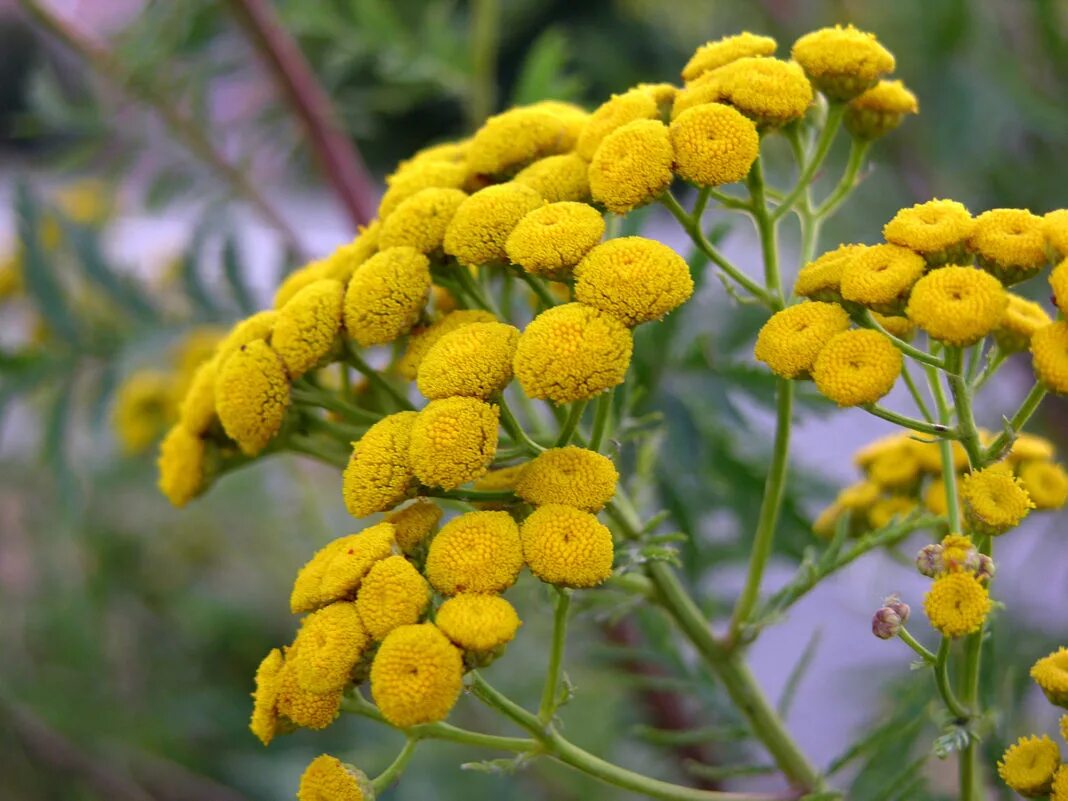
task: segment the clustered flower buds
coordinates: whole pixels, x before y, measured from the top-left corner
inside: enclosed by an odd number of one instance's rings
[[[900,599],[898,595],[894,594],[885,599],[882,607],[875,612],[872,621],[872,631],[875,636],[881,639],[890,639],[897,636],[901,629],[907,622],[911,611],[909,606]]]

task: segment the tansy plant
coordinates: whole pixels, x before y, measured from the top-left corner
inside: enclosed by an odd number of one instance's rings
[[[251,731],[265,744],[297,727],[323,729],[344,711],[403,730],[408,744],[375,779],[327,754],[310,763],[297,794],[303,801],[370,799],[399,778],[417,745],[439,739],[515,756],[516,764],[553,759],[619,788],[656,799],[705,800],[841,797],[786,729],[745,665],[748,645],[820,580],[864,554],[923,529],[931,534],[916,563],[933,584],[922,605],[940,641],[929,650],[907,631],[908,604],[891,596],[872,622],[878,637],[899,639],[916,651],[944,706],[944,732],[933,747],[938,756],[959,753],[959,799],[978,799],[995,766],[979,764],[976,742],[993,721],[981,708],[977,690],[994,573],[993,544],[1033,510],[1063,506],[1068,482],[1047,441],[1020,433],[1048,391],[1068,392],[1068,326],[1010,289],[1068,255],[1068,213],[997,209],[974,216],[960,203],[938,199],[901,211],[884,227],[885,244],[846,244],[819,255],[819,228],[852,191],[871,145],[919,108],[902,82],[884,80],[896,63],[874,35],[838,26],[802,36],[783,60],[773,39],[746,33],[703,44],[682,70],[683,86],[642,83],[592,111],[549,100],[494,115],[468,140],[427,147],[388,177],[377,219],[352,242],[292,273],[277,290],[273,306],[236,324],[191,378],[175,424],[159,448],[160,488],[179,507],[206,490],[223,470],[275,452],[295,451],[337,466],[344,505],[364,527],[322,546],[296,574],[289,606],[301,619],[292,644],[271,650],[256,672]],[[765,307],[769,316],[755,341],[755,357],[777,376],[773,449],[745,580],[723,627],[708,620],[656,537],[665,514],[651,516],[635,501],[620,443],[651,436],[630,415],[638,388],[627,378],[636,327],[652,325],[687,301],[703,271],[712,271],[736,300]],[[608,591],[630,593],[660,608],[724,690],[790,789],[773,795],[742,795],[669,783],[604,760],[564,737],[559,709],[570,691],[562,677],[570,606],[575,595]],[[857,454],[865,481],[846,489],[814,526],[827,545],[781,591],[762,598],[762,578],[773,547],[786,482],[795,386],[804,380],[840,406],[858,407],[903,429]],[[489,677],[522,625],[506,595],[524,569],[552,588],[554,625],[540,706],[528,710],[495,688]],[[1022,739],[996,768],[1011,788],[1068,801],[1068,776],[1051,738]],[[972,403],[1010,355],[1030,349],[1038,382],[996,433],[978,429]],[[746,216],[755,224],[764,263],[760,277],[730,261],[708,236],[704,212],[712,207]],[[688,234],[701,258],[693,268],[670,247],[640,236],[620,236],[620,219],[646,204],[662,204]],[[518,735],[505,736],[453,726],[445,720],[464,693],[516,726]],[[1039,661],[1032,674],[1053,703],[1068,703],[1068,651]],[[782,189],[765,182],[763,144],[782,139],[796,158],[796,181]],[[843,126],[852,146],[840,181],[819,199],[811,186]],[[785,282],[778,235],[788,217],[800,223],[800,268],[793,286]],[[879,404],[900,380],[917,409],[908,415]],[[1068,304],[1068,261],[1049,275],[1058,307]]]

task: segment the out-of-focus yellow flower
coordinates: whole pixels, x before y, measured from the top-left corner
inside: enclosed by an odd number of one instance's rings
[[[948,638],[960,638],[979,630],[990,611],[991,603],[987,589],[973,574],[964,572],[950,573],[935,580],[924,600],[924,608],[932,627]]]
[[[811,32],[799,38],[793,46],[791,54],[817,88],[832,100],[848,101],[872,87],[884,75],[895,69],[895,57],[878,42],[874,34],[861,31],[851,25],[844,26],[836,25]]]
[[[906,310],[909,319],[935,339],[951,345],[962,346],[972,345],[997,328],[1003,319],[1008,302],[1007,294],[999,281],[981,270],[963,266],[950,266],[933,270],[913,285]]]
[[[1019,481],[1038,510],[1060,509],[1068,500],[1068,474],[1061,465],[1049,462],[1032,461],[1024,463],[1019,468]]]
[[[426,486],[452,489],[484,475],[496,452],[498,439],[499,408],[477,398],[463,397],[450,397],[431,401],[419,412],[411,428],[409,451],[410,464],[418,480]]]
[[[397,246],[409,246],[422,253],[429,254],[441,249],[446,230],[454,215],[467,196],[466,192],[451,188],[429,188],[420,191],[403,201],[383,224],[379,238],[379,248],[384,249]]]
[[[523,564],[523,555],[518,527],[510,515],[502,511],[478,511],[465,514],[446,523],[431,542],[426,561],[425,573],[432,586],[443,595],[453,595],[466,592],[499,593],[511,586],[516,580]]]
[[[294,666],[299,658],[299,646],[295,643],[285,650],[285,660],[278,679],[279,684],[277,704],[278,714],[297,726],[312,729],[322,729],[330,725],[339,716],[342,693],[340,689],[322,693],[314,693],[303,688],[300,683]]]
[[[1054,267],[1049,276],[1049,282],[1055,303],[1057,307],[1063,314],[1068,307],[1068,257]]]
[[[114,195],[106,183],[98,179],[84,179],[70,184],[56,192],[54,200],[56,207],[70,220],[80,225],[89,226],[99,226],[108,221],[114,212]]]
[[[1046,213],[1043,217],[1042,229],[1055,260],[1068,258],[1068,209],[1059,209]]]
[[[374,801],[375,795],[372,785],[364,773],[330,755],[323,754],[311,762],[302,774],[297,794],[298,801]]]
[[[205,459],[206,447],[205,442],[178,423],[171,428],[160,444],[158,460],[158,485],[160,490],[175,507],[182,507],[202,491],[205,485]]]
[[[432,501],[420,498],[415,500],[412,504],[388,514],[384,520],[393,525],[396,542],[404,553],[412,554],[426,541],[442,517],[442,510]]]
[[[891,495],[880,499],[869,508],[867,517],[869,525],[872,530],[879,530],[912,513],[917,507],[916,501],[910,497],[899,495]]]
[[[682,79],[687,82],[695,80],[705,74],[733,61],[746,57],[773,56],[778,45],[773,38],[754,34],[747,31],[705,43],[698,47],[681,72]]]
[[[1013,293],[1009,292],[1007,306],[1001,322],[994,333],[997,343],[1003,352],[1012,353],[1027,350],[1030,344],[1031,338],[1037,330],[1051,323],[1049,315],[1041,305]]]
[[[546,201],[551,203],[564,201],[583,202],[590,200],[590,192],[588,174],[588,161],[576,153],[569,153],[546,157],[534,162],[516,174],[512,181],[517,184],[528,186],[535,191]]]
[[[867,474],[871,481],[879,486],[889,489],[897,489],[906,488],[916,483],[921,476],[922,468],[916,449],[906,447],[902,447],[893,451],[881,455],[872,460],[867,467]]]
[[[403,201],[420,191],[429,188],[446,188],[459,189],[463,187],[468,177],[466,164],[446,161],[429,161],[412,165],[387,180],[388,185],[379,205],[378,218],[384,222]]]
[[[520,532],[523,556],[533,574],[546,583],[567,587],[581,588],[597,586],[611,575],[614,550],[611,532],[591,514],[573,507],[556,504],[549,504],[540,507],[524,520]]]
[[[532,211],[522,218],[511,233],[506,243],[506,252],[509,260],[532,274],[553,279],[565,278],[574,266],[601,240],[605,230],[605,223],[602,214],[588,204],[566,201],[550,203]]]
[[[281,358],[291,379],[296,380],[324,360],[334,347],[341,325],[344,300],[344,288],[338,280],[326,279],[309,284],[294,295],[279,311],[272,335],[271,346]]]
[[[530,106],[513,108],[489,118],[475,134],[467,151],[467,166],[470,173],[488,175],[507,175],[543,157],[565,153],[574,147],[581,127],[581,112],[563,115],[555,108],[541,103]]]
[[[1054,444],[1046,438],[1027,432],[1020,432],[1013,442],[1007,457],[1009,463],[1016,465],[1029,461],[1050,461],[1055,458],[1056,452]]]
[[[113,424],[123,451],[127,454],[143,453],[156,441],[176,418],[175,387],[174,377],[168,372],[144,369],[136,371],[126,378],[117,391],[113,414]],[[201,432],[190,430],[194,435]]]
[[[960,494],[968,521],[974,530],[990,535],[1000,535],[1017,526],[1035,506],[1022,483],[1008,470],[999,469],[997,465],[967,474],[960,481]]]
[[[468,197],[455,213],[444,237],[444,250],[463,264],[471,266],[507,262],[506,242],[515,227],[525,215],[544,204],[541,196],[528,186],[512,182],[487,187]]]
[[[22,262],[22,254],[19,249],[0,259],[0,302],[21,293],[23,287]]]
[[[455,396],[473,397],[485,400],[508,385],[513,375],[512,363],[520,332],[513,326],[496,322],[484,322],[464,326],[444,336],[428,351],[419,368],[417,385],[421,393],[429,399],[440,399]]]
[[[933,266],[962,261],[965,247],[975,228],[975,221],[966,207],[957,201],[945,199],[934,199],[899,211],[883,228],[883,234],[887,242],[913,250],[923,255],[928,264]]]
[[[297,574],[290,598],[290,608],[294,614],[311,611],[338,600],[355,598],[361,580],[376,562],[391,555],[394,547],[393,526],[388,523],[381,523],[370,527],[358,534],[349,535],[332,541],[316,552]]]
[[[385,344],[408,332],[419,318],[428,298],[431,281],[428,257],[411,247],[399,246],[381,251],[359,267],[349,282],[344,299],[344,325],[349,334],[362,346]]]
[[[217,377],[215,389],[217,413],[227,435],[234,440],[245,454],[253,456],[263,450],[280,429],[290,402],[290,388],[285,367],[277,353],[264,340],[256,340],[244,346],[227,359]]]
[[[773,372],[782,377],[791,379],[806,376],[810,373],[820,352],[833,337],[849,328],[849,316],[842,307],[834,303],[811,301],[790,306],[773,314],[758,333],[754,353],[756,359],[765,363]]]
[[[1038,660],[1031,668],[1030,675],[1054,705],[1068,708],[1068,648],[1062,647],[1055,652]]]
[[[675,159],[674,168],[680,177],[698,186],[717,186],[742,180],[749,172],[752,165],[759,155],[759,138],[754,123],[732,107],[719,103],[709,103],[685,110],[670,123],[670,136]]]
[[[813,366],[812,375],[820,392],[841,406],[851,406],[874,403],[889,392],[902,370],[902,353],[882,334],[871,330],[862,329],[842,332],[832,337],[820,352]]]
[[[356,607],[365,628],[373,640],[381,640],[391,631],[399,626],[417,623],[424,616],[430,601],[430,587],[419,571],[402,555],[393,555],[375,563],[361,581],[356,600]]]
[[[430,326],[414,329],[411,334],[406,351],[398,361],[396,367],[397,372],[405,378],[411,380],[415,379],[422,361],[426,354],[437,341],[447,334],[461,327],[475,323],[496,321],[496,317],[490,312],[476,309],[451,311]]]
[[[1035,736],[1020,738],[1006,750],[997,765],[999,775],[1011,789],[1026,797],[1034,797],[1046,795],[1050,792],[1054,776],[1060,764],[1060,756],[1058,746],[1047,736],[1035,737]]]
[[[370,678],[372,696],[383,716],[396,727],[403,728],[442,720],[448,716],[461,691],[463,666],[461,653],[435,625],[429,623],[402,626],[390,632],[382,643],[372,663]]]
[[[269,340],[278,314],[275,310],[265,310],[254,314],[236,324],[217,345],[216,356],[220,371],[230,357],[244,346],[258,340]]]
[[[899,80],[888,81],[884,80],[849,102],[844,119],[845,128],[857,139],[872,140],[882,137],[900,126],[906,115],[919,113],[919,105],[916,96]]]
[[[338,691],[350,683],[352,671],[369,642],[368,633],[357,610],[357,604],[350,602],[336,602],[313,612],[303,619],[295,641],[291,663],[298,682],[303,689],[315,693],[326,693]]]
[[[873,505],[879,498],[882,492],[882,486],[876,482],[864,480],[845,488],[840,492],[835,500],[836,506],[852,511],[862,511]]]
[[[418,413],[411,411],[404,411],[387,416],[370,427],[354,445],[354,449],[343,475],[343,497],[349,513],[358,518],[389,509],[405,499],[415,477],[409,455],[411,432]]]
[[[491,470],[476,480],[473,485],[476,490],[489,491],[514,491],[519,474],[526,465],[520,464]],[[508,501],[480,501],[474,505],[481,510],[500,510],[509,508],[510,504]]]
[[[202,364],[194,373],[187,389],[180,402],[178,416],[181,423],[187,430],[199,436],[206,433],[216,418],[215,397],[215,385],[217,377],[218,360],[213,358]]]
[[[192,328],[184,335],[175,348],[173,354],[173,361],[183,393],[190,382],[195,371],[215,355],[227,332],[215,325],[200,325]]]
[[[635,87],[621,94],[614,95],[595,110],[580,135],[576,147],[577,154],[587,161],[591,160],[602,142],[607,136],[619,128],[629,123],[640,120],[657,120],[660,116],[658,101],[654,94],[642,87]]]
[[[534,505],[559,504],[568,505],[590,512],[599,512],[615,493],[618,473],[612,461],[607,457],[594,451],[573,446],[548,449],[524,466],[515,483],[516,492],[524,500]]]
[[[610,211],[619,214],[625,214],[636,207],[652,201],[668,188],[672,179],[673,151],[668,129],[660,120],[640,119],[623,125],[604,137],[593,156],[588,174],[592,198]]]
[[[1037,378],[1052,391],[1061,394],[1068,394],[1068,322],[1056,321],[1039,329],[1032,335],[1030,347],[1033,361],[1033,369]]]
[[[284,663],[282,652],[278,648],[274,648],[264,658],[258,666],[255,676],[255,689],[252,695],[254,703],[249,727],[251,731],[265,746],[269,745],[277,733],[279,725],[277,707],[281,674]]]
[[[435,620],[436,625],[455,645],[463,650],[480,654],[494,651],[501,648],[513,639],[521,623],[514,607],[506,600],[499,596],[479,593],[462,593],[446,600],[438,610]]]
[[[1043,219],[1024,209],[994,209],[979,215],[975,222],[975,228],[969,241],[969,246],[976,255],[979,265],[1006,283],[1014,283],[1032,276],[1045,264],[1047,260]]]
[[[923,276],[926,266],[924,259],[909,249],[891,244],[879,244],[854,252],[843,270],[840,285],[842,297],[846,300],[862,304],[877,311],[888,312],[898,311],[914,284]]]
[[[793,290],[796,295],[819,301],[836,302],[842,300],[840,288],[843,273],[850,260],[856,255],[864,250],[866,246],[855,244],[842,244],[837,248],[823,254],[813,261],[804,265],[798,273]]]

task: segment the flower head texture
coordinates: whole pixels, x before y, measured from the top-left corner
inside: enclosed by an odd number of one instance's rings
[[[680,177],[698,186],[717,186],[742,180],[748,173],[759,154],[759,137],[754,123],[732,107],[719,103],[708,103],[685,110],[671,122],[669,132],[675,160],[674,169]]]
[[[468,177],[466,164],[447,161],[430,161],[414,164],[399,172],[387,181],[387,188],[380,202],[378,216],[384,223],[404,200],[427,188],[446,188],[459,189],[463,187]]]
[[[430,603],[430,587],[419,571],[402,555],[393,555],[375,563],[362,579],[356,598],[356,608],[367,632],[373,640],[381,640],[391,631],[399,626],[417,623],[425,613]]]
[[[1010,471],[999,469],[995,466],[967,474],[961,479],[960,492],[968,521],[974,530],[991,535],[1000,535],[1017,526],[1027,515],[1034,506],[1024,486]]]
[[[1068,321],[1055,321],[1037,330],[1032,336],[1030,345],[1034,372],[1037,378],[1052,391],[1062,394],[1068,394]]]
[[[657,119],[641,119],[622,125],[603,138],[591,160],[588,174],[592,198],[613,213],[624,214],[653,200],[666,190],[671,183],[674,157],[668,128]]]
[[[841,406],[852,406],[873,403],[889,392],[902,370],[902,354],[882,333],[864,329],[841,332],[834,336],[820,352],[813,366],[812,375],[820,392]]]
[[[987,589],[973,574],[962,572],[948,574],[936,579],[924,599],[924,608],[932,627],[948,638],[959,638],[975,632],[981,627],[990,611],[991,603]]]
[[[524,500],[533,505],[563,504],[590,512],[599,512],[615,493],[618,473],[612,461],[607,457],[594,451],[574,446],[548,449],[526,464],[519,474],[515,484],[515,491]]]
[[[913,250],[925,256],[929,263],[945,263],[946,258],[938,258],[939,254],[955,255],[971,236],[975,228],[975,221],[966,207],[957,201],[942,199],[934,199],[900,211],[883,227],[883,234],[887,242]]]
[[[602,142],[607,136],[619,128],[629,123],[640,120],[658,120],[660,116],[658,102],[652,93],[640,87],[635,87],[621,94],[614,95],[594,111],[580,135],[576,145],[576,153],[587,161],[591,160]]]
[[[1050,462],[1033,461],[1021,464],[1018,474],[1019,481],[1037,510],[1048,510],[1062,508],[1068,500],[1068,474],[1061,465]]]
[[[430,401],[419,413],[411,427],[409,458],[412,470],[421,483],[427,486],[452,489],[477,478],[485,473],[497,452],[499,408],[477,398],[465,397],[449,397]]]
[[[1019,432],[1013,442],[1007,458],[1009,462],[1015,465],[1032,460],[1045,461],[1050,461],[1054,459],[1056,454],[1056,449],[1053,443],[1044,437],[1026,432]]]
[[[496,595],[476,593],[463,593],[447,599],[438,610],[435,621],[440,630],[458,647],[466,651],[481,653],[489,652],[502,647],[513,639],[521,623],[514,607],[505,599]]]
[[[255,676],[255,689],[253,693],[253,707],[249,729],[266,747],[278,732],[278,721],[277,704],[280,687],[280,677],[284,662],[283,654],[278,648],[274,648],[264,658],[258,666]]]
[[[798,64],[769,57],[742,57],[704,75],[692,88],[680,94],[679,99],[692,92],[694,101],[703,102],[721,102],[729,104],[762,127],[778,127],[803,116],[813,101],[812,85]],[[682,112],[687,103],[675,103],[676,115]]]
[[[443,336],[463,326],[481,322],[495,322],[497,317],[487,311],[475,309],[451,311],[432,324],[423,328],[414,329],[409,337],[407,349],[397,364],[398,373],[408,379],[416,379],[420,365],[427,352]]]
[[[844,267],[840,284],[842,297],[846,300],[855,302],[880,311],[895,310],[909,293],[914,284],[923,276],[926,266],[924,259],[909,249],[891,244],[882,244],[865,248],[854,253]]]
[[[795,294],[814,300],[825,301],[841,301],[841,292],[840,287],[843,273],[852,258],[864,250],[866,246],[854,244],[842,244],[838,248],[826,252],[813,261],[804,265],[798,273],[793,290]]]
[[[461,653],[435,625],[426,623],[401,626],[390,632],[380,646],[372,664],[370,677],[371,693],[383,716],[397,728],[407,728],[418,724],[439,721],[448,716],[461,691],[463,666]]]
[[[1008,303],[1007,294],[999,281],[991,275],[975,268],[963,266],[949,266],[934,270],[918,281],[912,289],[906,309],[909,319],[933,338],[950,345],[965,346],[973,344],[996,329],[1003,319]]]
[[[681,78],[688,82],[740,58],[750,57],[773,56],[777,48],[777,43],[773,38],[745,32],[739,34],[727,36],[720,39],[708,42],[698,47],[681,72]]]
[[[548,504],[537,509],[525,519],[520,530],[523,556],[532,573],[544,582],[560,586],[577,588],[592,587],[604,582],[611,574],[614,552],[611,532],[591,514],[573,507],[556,504]]]
[[[417,499],[412,503],[387,515],[385,521],[393,525],[396,543],[404,553],[410,554],[416,551],[428,538],[442,517],[442,510],[432,501],[425,499]]]
[[[418,319],[427,301],[431,281],[427,257],[412,247],[398,246],[381,251],[360,266],[349,281],[344,300],[344,323],[349,335],[364,347],[388,343],[408,332]]]
[[[517,578],[523,564],[523,556],[518,527],[510,515],[502,511],[477,511],[462,515],[443,526],[431,542],[424,571],[433,588],[446,596],[465,592],[499,593],[511,586]]]
[[[883,80],[852,100],[847,107],[844,122],[846,129],[855,137],[861,140],[873,140],[883,136],[900,126],[906,115],[919,113],[919,104],[915,95],[899,80]]]
[[[1029,348],[1031,339],[1035,332],[1051,322],[1049,315],[1040,304],[1026,299],[1012,292],[1007,292],[1008,301],[1005,313],[1000,324],[994,333],[998,345],[1006,353],[1020,352]]]
[[[884,75],[895,69],[895,57],[879,43],[873,34],[861,31],[851,25],[843,26],[837,25],[806,34],[795,42],[791,54],[818,89],[833,100],[844,101],[852,99],[871,87]]]
[[[568,275],[573,267],[601,240],[605,230],[603,215],[588,204],[568,201],[550,203],[529,213],[518,223],[506,242],[506,252],[509,260],[532,274],[549,278],[559,278]]]
[[[336,690],[320,693],[311,692],[303,688],[300,684],[295,666],[299,661],[299,644],[295,643],[285,650],[285,660],[278,678],[278,695],[277,706],[279,715],[294,725],[311,729],[323,729],[333,723],[339,715],[342,691]]]
[[[1020,738],[1005,751],[997,766],[999,775],[1011,789],[1026,797],[1035,797],[1049,794],[1054,776],[1060,764],[1060,756],[1058,747],[1048,736]]]
[[[219,343],[216,350],[216,358],[220,369],[224,366],[231,356],[244,346],[258,340],[269,340],[275,323],[277,319],[277,310],[267,310],[256,313],[237,323],[233,327]]]
[[[1055,652],[1036,661],[1030,671],[1031,677],[1054,705],[1068,708],[1068,648],[1062,647]]]
[[[362,772],[330,755],[323,754],[312,761],[302,774],[297,794],[298,801],[374,801],[375,796],[369,780]]]
[[[590,200],[590,192],[588,174],[588,161],[576,153],[566,153],[539,159],[526,167],[514,176],[513,183],[527,186],[535,191],[547,202],[553,203],[565,201],[584,202]]]
[[[543,157],[567,152],[574,147],[582,124],[582,116],[577,113],[565,116],[542,104],[509,109],[488,119],[472,138],[467,155],[467,165],[470,173],[490,175],[506,175]]]
[[[362,517],[391,508],[404,500],[415,478],[409,456],[411,432],[417,416],[416,412],[406,411],[389,415],[371,426],[355,444],[343,476],[343,495],[346,507],[354,517]]]
[[[453,188],[428,188],[419,191],[399,204],[392,214],[382,225],[378,246],[383,250],[398,246],[409,246],[426,255],[441,250],[446,230],[457,210],[467,197],[466,192]]]
[[[428,352],[420,365],[417,382],[420,392],[429,399],[440,399],[457,396],[485,399],[500,391],[511,381],[513,373],[512,363],[520,332],[511,325],[494,322],[484,322],[462,327],[442,337]]]
[[[797,378],[810,374],[820,352],[835,335],[849,328],[849,315],[839,304],[814,301],[794,305],[775,313],[761,329],[757,337],[754,353],[756,359],[766,364],[776,374],[784,378]]]
[[[343,689],[351,680],[351,673],[370,639],[353,602],[336,602],[313,612],[302,620],[290,661],[298,683],[305,690],[315,693],[326,693]]]
[[[277,353],[264,340],[255,340],[243,346],[224,363],[217,377],[215,388],[216,407],[220,421],[228,436],[236,442],[244,453],[254,456],[263,450],[280,429],[290,402],[289,379],[283,362]]]
[[[354,598],[363,578],[375,563],[392,555],[394,546],[393,527],[387,523],[379,523],[361,532],[333,540],[314,554],[298,573],[291,593],[290,608],[294,614],[313,610],[335,601]]]
[[[569,303],[543,311],[526,328],[520,337],[513,365],[516,377],[529,397],[550,400],[559,404],[590,398],[623,382],[629,365],[633,347],[631,333],[623,322],[594,308],[578,303]]]
[[[1057,260],[1068,258],[1068,209],[1059,209],[1046,213],[1043,217],[1042,228],[1049,248]]]
[[[513,230],[523,217],[543,204],[543,198],[533,189],[520,183],[510,182],[484,188],[467,198],[456,212],[445,234],[444,249],[446,253],[455,257],[463,265],[479,265],[507,262],[506,242]]]
[[[215,387],[218,371],[218,358],[212,358],[200,365],[193,374],[188,387],[179,405],[179,422],[190,432],[200,435],[205,434],[217,417],[215,401]]]
[[[687,262],[667,245],[644,237],[633,236],[612,239],[593,248],[575,268],[575,298],[581,303],[604,312],[631,326],[659,319],[685,302],[693,293],[693,283]]]
[[[312,283],[300,290],[279,310],[271,341],[272,347],[281,358],[291,379],[295,380],[314,367],[329,354],[340,331],[344,296],[344,288],[339,281],[328,279]]]
[[[1011,283],[1032,275],[1046,263],[1047,257],[1043,219],[1023,209],[994,209],[979,215],[975,222],[975,228],[968,243],[981,265],[1003,280]]]
[[[170,373],[154,370],[138,370],[130,375],[122,384],[117,392],[113,416],[114,426],[124,452],[128,454],[142,453],[149,448],[175,416],[175,383]],[[193,433],[202,434],[204,429],[193,426],[186,426]],[[215,412],[212,405],[211,416]]]
[[[1051,271],[1049,277],[1049,282],[1052,292],[1054,301],[1057,307],[1063,314],[1065,309],[1068,308],[1068,257],[1057,264]]]

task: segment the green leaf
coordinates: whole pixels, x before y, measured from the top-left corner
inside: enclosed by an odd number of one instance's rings
[[[577,76],[566,74],[569,57],[567,39],[563,32],[556,28],[547,28],[531,45],[521,65],[512,100],[514,105],[522,105],[546,99],[569,100],[580,97],[585,87],[584,81]]]
[[[81,269],[88,279],[106,294],[108,298],[132,315],[144,321],[155,319],[156,312],[151,303],[130,278],[117,274],[104,258],[96,232],[85,227],[76,225],[64,218],[60,218],[64,234],[78,258]]]
[[[40,238],[41,213],[39,205],[24,181],[20,178],[16,183],[15,191],[20,241],[24,249],[25,265],[23,272],[26,289],[35,302],[37,309],[49,326],[65,341],[73,342],[78,340],[79,326],[70,309],[57,277],[53,271],[51,261],[45,253]]]
[[[256,309],[250,290],[245,280],[245,269],[241,262],[236,242],[232,234],[228,234],[225,239],[222,252],[224,275],[234,299],[243,315],[252,314]]]

